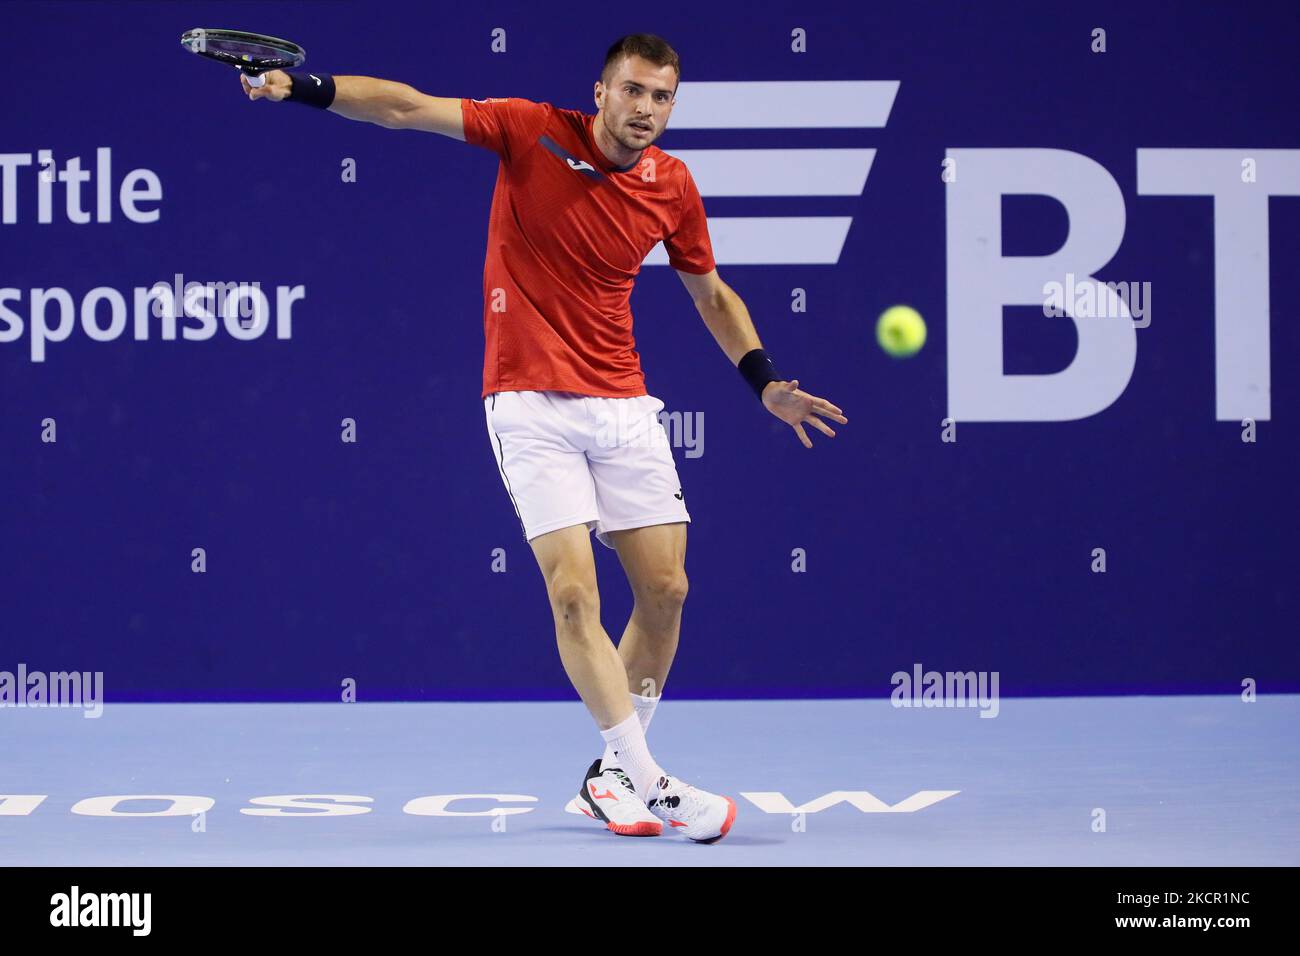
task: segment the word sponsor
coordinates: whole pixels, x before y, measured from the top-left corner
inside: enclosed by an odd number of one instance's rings
[[[150,339],[151,320],[158,322],[157,337],[168,342],[178,339],[202,342],[213,338],[221,327],[235,340],[248,341],[261,337],[274,323],[276,339],[292,338],[292,304],[306,297],[305,286],[276,286],[274,311],[259,282],[186,282],[179,272],[170,284],[160,281],[148,288],[136,287],[131,291],[132,336],[137,342]],[[0,287],[0,343],[12,342],[29,335],[31,362],[45,362],[48,343],[67,341],[78,324],[88,339],[99,342],[115,341],[126,333],[128,308],[126,297],[116,287],[93,287],[77,301],[66,288],[31,288],[28,321],[5,304],[23,302],[23,290]],[[107,324],[101,324],[100,312],[106,312]],[[52,325],[49,312],[57,314],[57,321]],[[182,318],[193,320],[189,325],[181,323]]]

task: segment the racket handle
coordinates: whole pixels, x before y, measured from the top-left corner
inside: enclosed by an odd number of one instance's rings
[[[264,86],[267,82],[265,74],[245,74],[247,77],[249,85],[254,88],[258,88]]]

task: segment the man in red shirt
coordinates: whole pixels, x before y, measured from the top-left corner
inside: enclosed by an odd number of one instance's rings
[[[642,262],[660,241],[715,340],[770,412],[792,426],[802,444],[811,447],[804,424],[834,436],[821,417],[847,423],[839,408],[776,376],[742,300],[718,277],[701,197],[686,165],[654,146],[671,114],[680,77],[680,58],[664,40],[649,34],[621,37],[609,50],[594,92],[595,116],[521,98],[458,99],[428,96],[407,85],[368,77],[273,71],[259,88],[240,76],[249,98],[296,101],[390,128],[427,130],[488,149],[501,158],[491,211],[483,287],[485,348],[482,396],[489,435],[505,487],[546,582],[563,666],[600,728],[607,750],[588,770],[568,810],[591,817],[622,835],[659,835],[665,822],[696,842],[712,843],[726,835],[736,814],[734,801],[687,784],[662,770],[647,748],[645,734],[675,654],[687,585],[684,564],[688,512],[664,429],[657,417],[664,403],[647,394],[635,344],[629,299]],[[590,532],[618,553],[635,597],[633,614],[616,649],[602,626]]]

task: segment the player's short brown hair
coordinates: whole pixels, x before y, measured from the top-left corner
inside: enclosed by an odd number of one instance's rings
[[[672,66],[676,72],[680,83],[681,71],[680,58],[674,49],[663,39],[657,35],[640,33],[625,36],[614,42],[607,52],[601,74],[601,81],[607,85],[614,69],[626,56],[638,56],[658,66]]]

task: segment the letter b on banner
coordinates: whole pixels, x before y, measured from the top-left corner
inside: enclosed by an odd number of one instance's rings
[[[945,186],[947,220],[948,416],[957,421],[1066,421],[1091,416],[1110,406],[1128,386],[1136,361],[1136,335],[1127,305],[1109,288],[1091,277],[1116,254],[1125,233],[1126,212],[1121,191],[1111,175],[1095,161],[1074,152],[1048,149],[954,149],[947,153],[962,168],[962,178]],[[1075,276],[1075,287],[1091,286],[1097,314],[1113,318],[1080,318],[1069,301],[1063,303],[1077,330],[1078,348],[1070,365],[1051,374],[1004,374],[1002,341],[1003,306],[1043,305],[1045,284],[1064,281],[1068,272]],[[1060,250],[1045,256],[1003,256],[1002,251],[1002,199],[1003,195],[1046,195],[1059,201],[1068,213],[1069,232]]]

